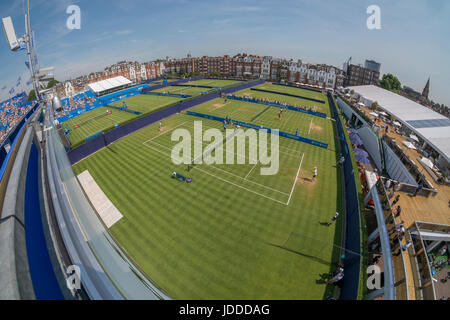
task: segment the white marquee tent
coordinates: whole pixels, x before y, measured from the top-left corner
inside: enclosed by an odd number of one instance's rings
[[[126,78],[122,76],[112,78],[89,84],[88,87],[92,92],[98,96],[105,92],[112,91],[119,88],[125,87],[132,84],[132,82]]]

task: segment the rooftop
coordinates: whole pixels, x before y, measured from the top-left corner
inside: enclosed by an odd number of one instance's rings
[[[367,100],[374,102],[377,101],[380,108],[392,115],[426,141],[450,163],[450,119],[426,107],[395,93],[373,85],[366,85],[364,86],[354,86],[348,88],[354,90],[358,95],[362,96]]]

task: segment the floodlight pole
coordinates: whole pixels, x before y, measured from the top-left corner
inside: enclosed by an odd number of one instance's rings
[[[35,92],[36,97],[40,102],[41,98],[39,92],[39,84],[38,80],[36,76],[36,69],[35,63],[33,46],[32,39],[31,25],[30,18],[30,0],[27,0],[27,11],[25,15],[25,40],[27,47],[27,54],[29,63],[29,67],[32,81]]]

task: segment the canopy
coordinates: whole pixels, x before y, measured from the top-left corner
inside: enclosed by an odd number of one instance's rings
[[[434,168],[434,164],[433,163],[430,159],[424,157],[423,156],[420,160],[421,163],[427,166],[432,169]]]
[[[412,134],[410,136],[411,139],[417,142],[419,142],[419,140],[417,136]]]
[[[354,148],[354,153],[356,161],[360,162],[364,164],[369,164],[370,162],[369,158],[368,157],[368,153],[362,149],[356,148],[355,150]]]
[[[350,136],[351,143],[357,145],[357,146],[362,145],[363,145],[363,142],[357,133],[350,133],[349,138]]]
[[[375,117],[378,117],[378,114],[374,112],[372,112],[369,114]]]
[[[407,147],[410,149],[412,149],[416,150],[416,148],[411,142],[407,141],[403,141],[402,143]]]
[[[394,124],[393,125],[400,127],[401,127],[401,123],[400,123],[396,121],[392,123]]]

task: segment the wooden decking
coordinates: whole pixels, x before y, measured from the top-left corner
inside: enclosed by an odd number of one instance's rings
[[[395,140],[397,144],[421,170],[420,170],[425,176],[428,181],[432,183],[434,187],[439,193],[435,196],[431,196],[427,198],[420,196],[413,197],[405,193],[397,193],[394,195],[400,194],[400,200],[395,206],[400,205],[402,209],[400,216],[395,218],[397,223],[403,221],[406,229],[410,227],[417,221],[421,221],[442,224],[450,224],[450,209],[449,205],[450,197],[450,187],[436,183],[426,170],[422,166],[416,158],[422,157],[417,150],[407,148],[402,142],[408,139],[394,132],[392,127],[388,124],[389,130],[387,135]],[[409,300],[419,299],[416,295],[416,290],[414,280],[415,276],[413,273],[412,263],[415,263],[408,253],[409,250],[403,252],[405,266],[408,282],[408,286]],[[359,109],[369,116],[370,110],[366,108]],[[384,128],[385,123],[381,120],[377,120],[376,123]],[[401,245],[406,243],[404,238]]]

